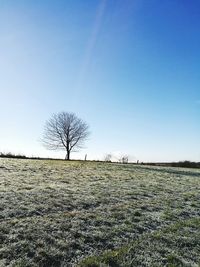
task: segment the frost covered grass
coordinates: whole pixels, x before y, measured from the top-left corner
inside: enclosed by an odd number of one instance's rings
[[[49,161],[10,159],[0,159],[0,266],[16,266],[20,267],[31,266],[140,266],[199,266],[200,260],[200,170],[163,167],[155,167],[104,163],[69,161]]]

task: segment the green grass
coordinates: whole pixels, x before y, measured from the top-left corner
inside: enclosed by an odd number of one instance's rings
[[[200,260],[200,170],[163,167],[152,167],[144,166],[88,162],[45,161],[10,159],[0,159],[0,266],[16,266],[20,267],[31,266],[100,266],[199,266]]]
[[[200,247],[200,217],[195,219],[189,219],[183,222],[179,222],[172,225],[156,231],[142,235],[134,241],[116,250],[104,252],[102,255],[98,256],[89,257],[80,262],[79,267],[83,267],[116,266],[116,267],[123,266],[166,266],[170,267],[175,266],[198,266]]]

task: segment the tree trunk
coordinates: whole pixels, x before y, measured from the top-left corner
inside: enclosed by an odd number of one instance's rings
[[[69,141],[67,140],[66,152],[67,152],[65,159],[68,160],[70,160],[70,150],[71,152],[69,145]]]
[[[67,151],[67,153],[65,157],[65,160],[70,160],[70,151]]]

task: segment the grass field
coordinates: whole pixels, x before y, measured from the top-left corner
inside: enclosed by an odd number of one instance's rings
[[[46,161],[10,159],[0,159],[0,266],[16,266],[21,267],[42,266],[103,266],[200,266],[200,170],[163,167],[140,166],[136,165],[70,161]]]

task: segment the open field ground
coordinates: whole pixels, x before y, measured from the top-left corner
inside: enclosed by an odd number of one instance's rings
[[[163,167],[157,167],[103,163],[70,161],[47,161],[8,159],[0,159],[0,266],[16,266],[21,267],[30,266],[103,266],[200,266],[200,170]]]

